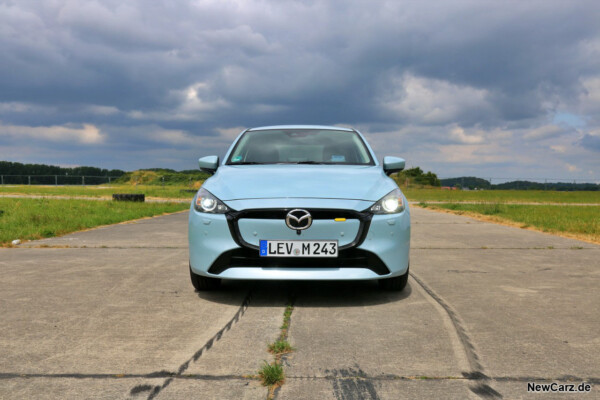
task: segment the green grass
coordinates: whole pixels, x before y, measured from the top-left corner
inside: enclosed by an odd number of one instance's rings
[[[455,204],[443,204],[429,205],[429,207],[447,209],[458,213],[469,212],[519,223],[523,227],[532,227],[548,233],[564,233],[600,243],[600,206],[571,206],[549,205],[516,205],[495,203],[491,204]]]
[[[487,190],[481,191],[441,190],[437,188],[401,188],[410,201],[447,201],[451,202],[472,201],[507,203],[514,202],[554,203],[591,203],[600,204],[600,192],[586,191],[569,192],[525,190]],[[0,194],[22,194],[76,196],[103,197],[109,197],[114,193],[142,193],[150,197],[189,199],[193,198],[195,190],[199,188],[201,181],[196,181],[191,184],[168,185],[122,184],[79,186],[62,186],[10,185],[0,186]]]
[[[189,171],[183,171],[179,172],[171,170],[159,169],[153,169],[151,170],[138,170],[126,173],[122,176],[116,179],[114,183],[119,183],[159,185],[191,185],[197,181],[202,181],[208,178],[210,175],[199,170]]]
[[[523,190],[490,190],[474,191],[448,190],[420,188],[401,188],[406,196],[411,201],[421,202],[432,201],[447,201],[451,202],[470,201],[476,201],[498,203],[524,202],[541,203],[589,203],[600,204],[600,191],[575,191],[571,192],[555,191]]]
[[[268,386],[269,390],[267,400],[273,400],[275,393],[275,388],[283,384],[284,382],[284,373],[282,365],[282,359],[284,355],[295,350],[290,344],[287,339],[292,313],[294,309],[292,298],[290,300],[284,311],[283,322],[280,328],[280,333],[278,339],[274,342],[268,345],[268,351],[275,356],[275,360],[270,365],[265,361],[258,373],[263,385]]]
[[[288,341],[287,338],[292,314],[294,307],[291,302],[285,307],[283,318],[283,322],[280,328],[280,333],[278,339],[274,342],[268,345],[268,351],[276,355],[277,362],[279,360],[279,356],[286,353],[292,352],[294,349]]]
[[[42,199],[26,199],[0,198],[0,245],[5,245],[15,239],[30,240],[57,236],[76,231],[103,225],[112,224],[134,219],[153,216],[187,209],[190,205],[179,203],[142,203],[105,201]]]
[[[267,386],[271,386],[280,385],[284,380],[284,374],[283,367],[279,363],[275,362],[270,364],[264,361],[263,365],[259,371],[259,376],[261,380],[263,385]]]
[[[199,182],[194,185],[139,185],[123,184],[79,186],[49,186],[27,185],[10,185],[0,186],[0,194],[50,195],[57,196],[75,196],[98,197],[111,197],[113,193],[135,193],[144,194],[148,197],[191,199],[194,195],[199,186]]]
[[[288,304],[284,312],[284,316],[282,326],[280,327],[281,331],[280,337],[284,339],[287,335],[287,331],[289,327],[290,322],[292,313],[294,308],[292,304]]]
[[[268,345],[269,352],[279,355],[279,354],[283,354],[292,352],[294,349],[286,339],[278,339],[278,340]]]

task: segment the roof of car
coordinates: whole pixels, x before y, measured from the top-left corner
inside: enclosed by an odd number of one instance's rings
[[[309,125],[278,125],[276,126],[271,126],[257,127],[248,129],[248,131],[263,130],[269,130],[290,129],[311,129],[330,130],[353,131],[353,129],[343,127],[333,126]]]

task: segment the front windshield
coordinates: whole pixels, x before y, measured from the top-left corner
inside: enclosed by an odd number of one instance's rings
[[[227,165],[270,164],[332,164],[355,165],[374,165],[373,160],[363,141],[357,133],[352,131],[317,129],[276,129],[268,130],[246,131],[238,142],[227,161]]]

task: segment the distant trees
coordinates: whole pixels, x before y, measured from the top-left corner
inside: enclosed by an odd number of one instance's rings
[[[396,178],[397,182],[401,185],[412,184],[424,185],[429,186],[436,186],[440,187],[441,183],[436,174],[429,171],[425,173],[420,167],[415,167],[399,172]]]
[[[57,166],[41,164],[25,164],[16,162],[0,161],[0,175],[65,175],[88,176],[106,176],[117,177],[122,175],[126,172],[124,171],[116,169],[111,170],[85,166],[69,168],[65,168]]]
[[[115,181],[117,183],[144,184],[151,185],[170,185],[193,184],[194,182],[203,181],[208,178],[210,174],[196,170],[186,170],[177,172],[177,171],[171,169],[151,168],[152,169],[135,170],[137,171],[128,172]]]
[[[441,181],[442,186],[449,187],[468,188],[472,190],[477,189],[491,189],[491,183],[487,180],[481,178],[473,177],[459,177],[455,178],[451,178],[443,179]]]
[[[25,164],[16,162],[0,161],[0,175],[3,175],[3,183],[8,184],[79,185],[85,184],[90,185],[109,183],[119,183],[162,185],[186,184],[193,185],[206,179],[211,175],[197,170],[190,170],[178,171],[166,168],[152,168],[127,172],[117,169],[111,170],[85,166],[69,168],[40,164]]]
[[[515,181],[492,185],[492,189],[504,189],[533,190],[544,190],[567,191],[600,191],[600,185],[592,183],[582,183],[560,182],[545,183],[525,181],[519,180],[520,181]]]
[[[497,184],[492,184],[489,180],[473,177],[459,177],[453,178],[440,179],[442,186],[455,187],[466,189],[507,190],[544,190],[567,191],[600,191],[600,185],[592,183],[551,182],[534,182],[522,180],[513,181]]]
[[[108,180],[108,176],[112,178],[121,176],[126,172],[118,169],[111,170],[85,166],[69,168],[42,164],[25,164],[16,162],[0,161],[0,174],[5,176],[4,183],[21,184],[25,184],[29,183],[36,184],[52,184],[56,183],[63,184],[75,184],[79,182],[77,179],[73,179],[74,176],[84,176],[88,177],[85,183],[92,184],[102,183]],[[22,175],[33,176],[29,179],[26,177],[9,177],[12,175]],[[102,178],[90,178],[92,177],[104,177]]]

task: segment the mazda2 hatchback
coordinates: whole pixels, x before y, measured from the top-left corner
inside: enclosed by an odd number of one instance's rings
[[[389,175],[404,168],[404,159],[386,156],[381,166],[361,133],[352,129],[323,126],[271,126],[244,130],[237,138],[221,163],[216,155],[199,159],[200,170],[215,174],[205,181],[193,200],[189,215],[189,259],[192,284],[198,291],[218,288],[222,279],[253,280],[379,280],[381,287],[400,291],[406,286],[409,270],[410,219],[407,199]]]

